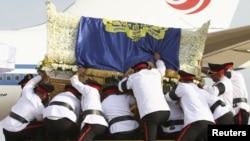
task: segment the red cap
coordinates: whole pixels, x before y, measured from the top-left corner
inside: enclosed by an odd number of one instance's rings
[[[141,62],[132,67],[134,71],[137,71],[141,69],[146,68],[148,67],[148,63],[146,62]]]
[[[109,86],[107,87],[102,90],[102,94],[104,95],[115,94],[119,91],[117,86]]]
[[[47,90],[39,86],[37,86],[37,90],[40,92],[45,93],[49,93]]]
[[[216,64],[208,63],[209,67],[209,73],[207,74],[215,74],[213,73],[223,74],[224,72],[224,64]]]
[[[189,73],[182,70],[181,69],[178,73],[180,76],[181,80],[192,80],[190,81],[194,80],[195,76],[194,74]]]
[[[227,70],[233,67],[234,63],[233,62],[229,62],[224,64],[224,69]]]
[[[71,85],[65,85],[65,91],[68,91],[75,95],[80,95],[79,91],[76,89]]]
[[[98,89],[96,90],[100,90],[101,86],[102,85],[97,82],[93,80],[89,79],[87,81],[86,79],[86,84],[92,87]]]
[[[54,87],[52,85],[48,84],[45,84],[41,83],[36,86],[37,91],[41,92],[42,93],[47,94],[53,91],[54,91]]]

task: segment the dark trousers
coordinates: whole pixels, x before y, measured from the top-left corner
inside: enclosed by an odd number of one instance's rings
[[[46,118],[45,117],[44,122],[48,135],[48,140],[55,141],[53,140],[58,140],[62,141],[63,140],[76,140],[79,134],[80,129],[79,128],[75,123],[70,120],[66,118],[59,119],[57,120],[53,120]]]
[[[179,135],[181,132],[182,131],[175,131],[177,132],[166,133],[162,132],[159,136],[159,139],[162,140],[176,140]]]
[[[6,131],[8,130],[3,129],[3,133],[5,137],[5,141],[26,141],[31,140],[38,141],[42,141],[46,140],[46,130],[44,125],[43,122],[31,122],[27,127],[20,131],[16,132]]]
[[[170,113],[170,111],[158,111],[156,112],[155,112],[148,114],[142,118],[143,123],[144,135],[144,140],[147,141],[155,141],[157,138],[157,133],[159,124],[160,125],[164,122],[168,120]]]
[[[197,121],[190,124],[184,127],[176,140],[177,141],[208,141],[208,125],[214,125],[214,123],[209,121],[203,120],[199,120],[201,121]]]
[[[215,120],[217,121],[215,121],[217,125],[230,125],[234,123],[234,116],[232,112],[230,112],[226,113],[226,114],[222,116],[217,119]]]
[[[240,110],[234,117],[234,124],[239,125],[248,125],[249,119],[249,113],[246,111],[242,109],[240,109]]]
[[[81,129],[80,134],[78,138],[78,141],[92,141],[94,137],[95,137],[102,134],[106,131],[107,127],[103,125],[97,124],[87,124]]]
[[[140,128],[130,131],[123,132],[119,132],[112,134],[111,135],[111,139],[114,140],[134,140],[138,139],[138,135],[140,130],[138,129]]]

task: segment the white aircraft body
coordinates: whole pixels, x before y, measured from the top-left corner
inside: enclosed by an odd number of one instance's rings
[[[209,35],[211,33],[229,30],[231,29],[250,25],[250,16],[248,15],[248,10],[250,7],[250,0],[230,0],[232,1],[224,0],[73,0],[69,1],[65,0],[51,0],[57,8],[58,12],[63,12],[68,14],[91,17],[104,18],[125,21],[149,24],[166,27],[175,27],[189,29],[195,29],[199,27],[205,22],[210,21]],[[47,36],[46,17],[44,21],[30,27],[15,29],[0,29],[0,42],[16,47],[15,68],[13,71],[5,72],[0,72],[0,121],[7,116],[12,106],[18,99],[21,93],[21,87],[17,83],[22,79],[25,74],[30,73],[37,76],[36,66],[39,61],[43,60],[47,47]],[[246,72],[250,72],[250,61],[246,61],[237,67],[244,67],[245,69],[240,70],[243,74],[246,80],[246,83],[249,87],[250,81],[250,75]],[[45,4],[46,0],[44,0],[44,5],[40,6],[46,13],[46,6]],[[208,84],[212,84],[211,80],[206,78]],[[4,138],[0,133],[0,140],[4,140]],[[248,86],[248,91],[250,94],[250,90]],[[0,14],[0,19],[3,18]],[[1,8],[0,9],[0,13],[2,13]]]

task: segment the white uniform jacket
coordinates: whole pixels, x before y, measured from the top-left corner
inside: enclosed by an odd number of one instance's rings
[[[167,93],[166,97],[167,101],[170,101],[177,100],[177,98],[180,98],[180,102],[182,109],[184,113],[184,127],[187,125],[197,121],[204,120],[214,122],[214,119],[212,113],[205,97],[205,96],[200,93],[200,89],[196,84],[192,83],[184,83],[180,82],[177,87],[174,93],[170,92],[171,93]]]
[[[102,103],[102,107],[106,118],[109,122],[113,119],[117,117],[124,116],[129,116],[134,117],[134,113],[131,112],[130,107],[131,106],[136,103],[135,99],[133,96],[125,94],[118,95],[114,94],[112,94],[105,98]],[[116,122],[109,127],[110,133],[113,133],[111,134],[118,132],[130,131],[138,128],[139,126],[138,122],[135,120],[126,120],[124,121]]]
[[[71,92],[67,91],[65,92],[63,92],[56,95],[51,99],[50,103],[55,101],[62,102],[63,102],[71,106],[72,110],[64,106],[58,105],[50,105],[45,108],[43,112],[43,118],[53,119],[57,120],[55,119],[67,118],[73,122],[76,123],[78,122],[79,116],[81,111],[80,100],[74,95]]]
[[[153,112],[160,111],[168,111],[170,110],[168,105],[164,97],[162,86],[162,78],[165,74],[165,72],[166,68],[164,63],[161,59],[156,62],[157,69],[155,68],[147,69],[143,69],[135,73],[130,75],[129,77],[125,78],[119,82],[118,86],[120,91],[122,91],[122,92],[127,90],[132,89],[136,100],[139,112],[140,118],[144,117],[144,116]]]
[[[179,120],[184,120],[184,114],[183,112],[177,104],[176,101],[167,101],[170,108],[170,115],[168,120],[166,121],[169,121],[174,120],[172,121]],[[184,126],[184,124],[177,124],[179,125],[175,125],[166,127],[162,125],[161,127],[163,132],[167,133],[178,132],[176,131],[181,131]]]
[[[248,94],[245,81],[243,76],[240,72],[234,71],[232,70],[231,72],[232,76],[230,80],[231,80],[233,87],[233,99],[242,98],[246,99],[248,102]],[[248,112],[250,112],[250,105],[246,102],[239,102],[235,104],[234,103],[234,107],[235,113],[238,113],[240,109],[243,109],[247,111]]]
[[[227,105],[231,108],[231,112],[232,111],[234,115],[235,113],[233,109],[233,86],[231,81],[230,81],[225,75],[220,81],[214,84],[213,85],[206,88],[204,89],[208,91],[208,93],[213,94],[211,95],[219,96],[226,104]]]
[[[22,91],[22,95],[21,96],[16,103],[12,106],[11,111],[17,114],[28,121],[28,123],[23,123],[9,116],[2,120],[2,127],[7,130],[13,132],[17,132],[23,130],[30,122],[31,121],[35,120],[40,121],[44,120],[43,119],[42,113],[45,107],[44,106],[41,100],[38,95],[34,93],[34,90],[33,90],[36,84],[42,79],[40,75],[38,75],[30,80],[25,86]]]
[[[77,75],[75,75],[70,78],[71,82],[72,86],[73,86],[82,94],[81,107],[81,108],[83,112],[86,110],[99,110],[102,112],[103,112],[101,104],[100,95],[98,90],[97,89],[87,85],[83,84],[79,79]],[[103,125],[108,127],[108,124],[106,120],[103,116],[92,114],[88,114],[84,119],[82,123],[81,128],[86,124],[84,123],[94,124],[98,124]]]
[[[226,105],[222,99],[220,97],[209,94],[208,92],[202,89],[199,90],[201,90],[201,94],[202,94],[206,97],[208,105],[209,105],[210,109],[212,112],[215,120],[216,120],[224,115],[229,112],[232,112],[231,109],[230,105]]]

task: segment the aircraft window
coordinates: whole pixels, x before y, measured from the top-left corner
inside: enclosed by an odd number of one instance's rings
[[[11,80],[11,75],[9,74],[7,75],[6,76],[6,80]]]
[[[3,76],[1,74],[0,76],[0,80],[3,80]]]
[[[20,75],[15,75],[15,81],[19,81],[20,79]]]

